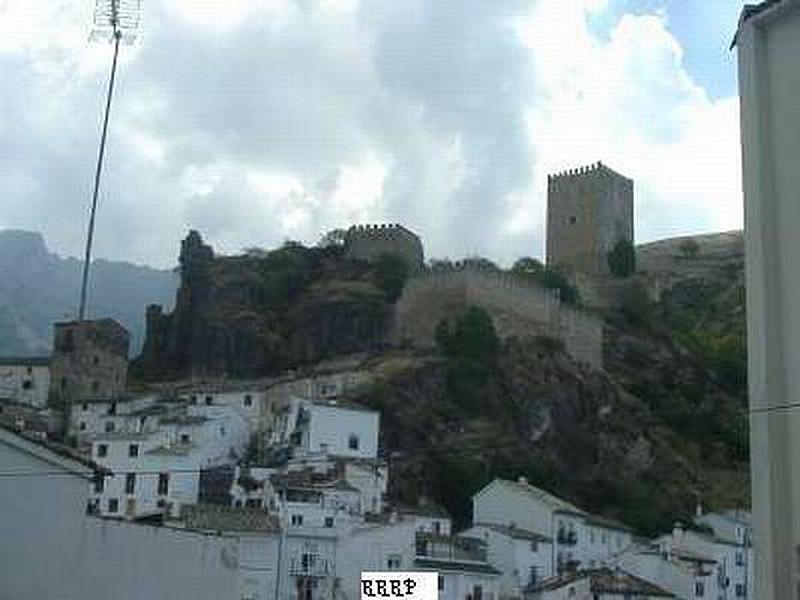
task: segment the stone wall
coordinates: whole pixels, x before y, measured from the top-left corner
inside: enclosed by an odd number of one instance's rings
[[[594,316],[563,305],[556,290],[548,289],[506,273],[477,267],[473,264],[456,263],[452,269],[426,273],[410,279],[396,305],[392,339],[395,343],[428,346],[435,344],[435,327],[444,318],[452,318],[473,305],[481,306],[490,314],[500,338],[546,335],[563,341],[567,352],[576,360],[598,368],[602,366],[602,322]]]
[[[51,379],[49,399],[51,406],[58,408],[77,402],[117,398],[124,394],[126,382],[130,339],[127,329],[112,319],[55,323],[54,328],[54,342],[51,360]]]
[[[376,225],[353,226],[349,228],[345,237],[345,253],[348,258],[372,262],[384,254],[395,254],[404,258],[413,272],[418,272],[424,264],[424,252],[422,242],[418,236],[401,225],[397,224],[382,224]]]
[[[601,275],[608,274],[607,254],[621,238],[633,243],[634,237],[633,222],[633,181],[617,173],[598,162],[594,165],[564,172],[548,177],[547,240],[547,265],[563,267],[570,271]]]

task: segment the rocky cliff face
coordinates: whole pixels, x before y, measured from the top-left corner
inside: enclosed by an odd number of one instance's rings
[[[173,313],[165,313],[160,307],[150,306],[147,312],[147,335],[142,355],[134,362],[133,373],[142,380],[156,380],[194,376],[257,377],[337,355],[382,348],[391,323],[391,308],[370,264],[343,259],[340,248],[308,248],[291,244],[274,251],[231,257],[217,257],[195,231],[182,242],[180,258],[181,280]]]

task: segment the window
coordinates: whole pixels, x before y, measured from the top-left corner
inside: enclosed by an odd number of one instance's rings
[[[348,442],[348,448],[354,450],[358,450],[359,448],[359,439],[357,435],[355,434],[350,434]]]
[[[211,405],[213,404],[213,398],[211,395],[207,395],[206,397],[205,395],[205,404],[210,406]]]
[[[245,506],[251,508],[257,508],[261,507],[262,501],[261,499],[254,499],[250,498],[252,499],[247,499],[245,502]]]
[[[577,220],[576,216],[570,216],[569,221],[570,224],[576,224]]]
[[[109,421],[105,422],[105,432],[108,433],[114,432],[115,428],[115,423],[112,421]]]
[[[226,430],[224,426],[223,426],[219,428],[220,436],[223,437],[226,435]]]
[[[444,591],[445,587],[445,579],[443,575],[439,575],[438,578],[438,590],[440,591]]]
[[[93,365],[97,366],[99,363],[99,358],[96,354],[93,358]]]
[[[735,562],[737,566],[742,566],[744,563],[744,559],[743,554],[740,550],[736,552]]]
[[[22,385],[23,389],[27,390],[32,388],[32,382],[29,380],[24,380]]]
[[[700,581],[697,581],[695,585],[695,596],[698,597],[703,597],[705,589],[704,588],[704,582]]]
[[[135,490],[135,483],[136,477],[135,473],[128,473],[126,475],[125,490],[126,494],[133,494]]]
[[[244,396],[243,405],[247,407],[252,406],[252,395],[248,394]]]
[[[482,600],[483,596],[483,591],[482,586],[478,585],[474,585],[473,592],[472,596],[473,600]]]
[[[334,525],[334,518],[329,516],[325,517],[324,526],[327,528],[332,528]]]
[[[180,439],[181,444],[189,444],[190,442],[190,436],[191,435],[183,433],[185,434],[181,434]]]
[[[94,480],[94,492],[97,494],[102,494],[104,489],[104,482],[105,478],[102,476],[96,476]]]
[[[595,542],[595,533],[594,529],[590,529],[589,531],[590,543],[594,544]]]
[[[110,405],[108,412],[109,415],[116,415],[117,413],[117,403],[113,401]]]
[[[167,495],[169,492],[169,473],[160,473],[158,481],[158,495]]]
[[[530,551],[534,553],[538,552],[538,541],[536,540],[531,540],[530,545]]]
[[[744,597],[745,595],[744,591],[745,591],[744,585],[740,583],[737,583],[735,587],[735,593],[736,597]]]
[[[137,444],[130,444],[129,447],[129,451],[128,453],[130,458],[135,458],[139,456],[139,445]]]
[[[299,514],[293,514],[291,518],[291,524],[294,526],[302,526],[303,522],[303,515]]]
[[[108,445],[106,444],[98,444],[97,449],[97,456],[100,457],[106,457],[108,453]]]
[[[27,366],[26,369],[27,374],[32,374],[33,368],[32,370],[32,366]]]
[[[119,506],[118,499],[114,498],[110,498],[107,505],[109,514],[110,513],[117,513],[119,508]]]
[[[538,580],[538,568],[535,566],[531,566],[529,570],[528,586],[532,587],[535,586]]]
[[[198,401],[197,395],[192,395],[190,399],[191,404],[197,404],[197,399]]]
[[[433,527],[434,532],[437,536],[441,534],[441,526],[440,522],[434,520]]]
[[[387,569],[399,569],[401,566],[401,559],[400,555],[389,555],[387,558]]]
[[[80,422],[79,423],[79,430],[81,431],[85,431],[86,429],[86,423],[82,421]]]
[[[82,410],[84,411],[88,411],[88,403],[83,403],[82,406]]]

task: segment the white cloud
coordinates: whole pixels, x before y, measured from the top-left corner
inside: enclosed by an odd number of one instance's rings
[[[456,258],[474,251],[506,264],[521,254],[542,254],[546,173],[601,160],[636,180],[638,239],[740,226],[737,99],[711,100],[683,66],[681,46],[667,29],[664,14],[623,16],[601,40],[592,34],[586,22],[608,10],[608,0],[403,0],[147,0],[141,46],[123,51],[103,182],[97,254],[170,266],[187,227],[199,227],[221,251],[236,251],[248,245],[273,245],[288,237],[314,243],[325,230],[358,222],[404,222],[422,235],[429,255]],[[0,142],[6,150],[0,162],[10,225],[42,230],[60,252],[79,253],[111,48],[88,43],[87,1],[0,0],[0,77],[16,84],[0,90]]]

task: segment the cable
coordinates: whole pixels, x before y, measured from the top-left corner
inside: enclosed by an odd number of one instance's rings
[[[800,402],[793,402],[785,404],[749,409],[749,414],[762,414],[780,411],[790,410],[800,408]]]

